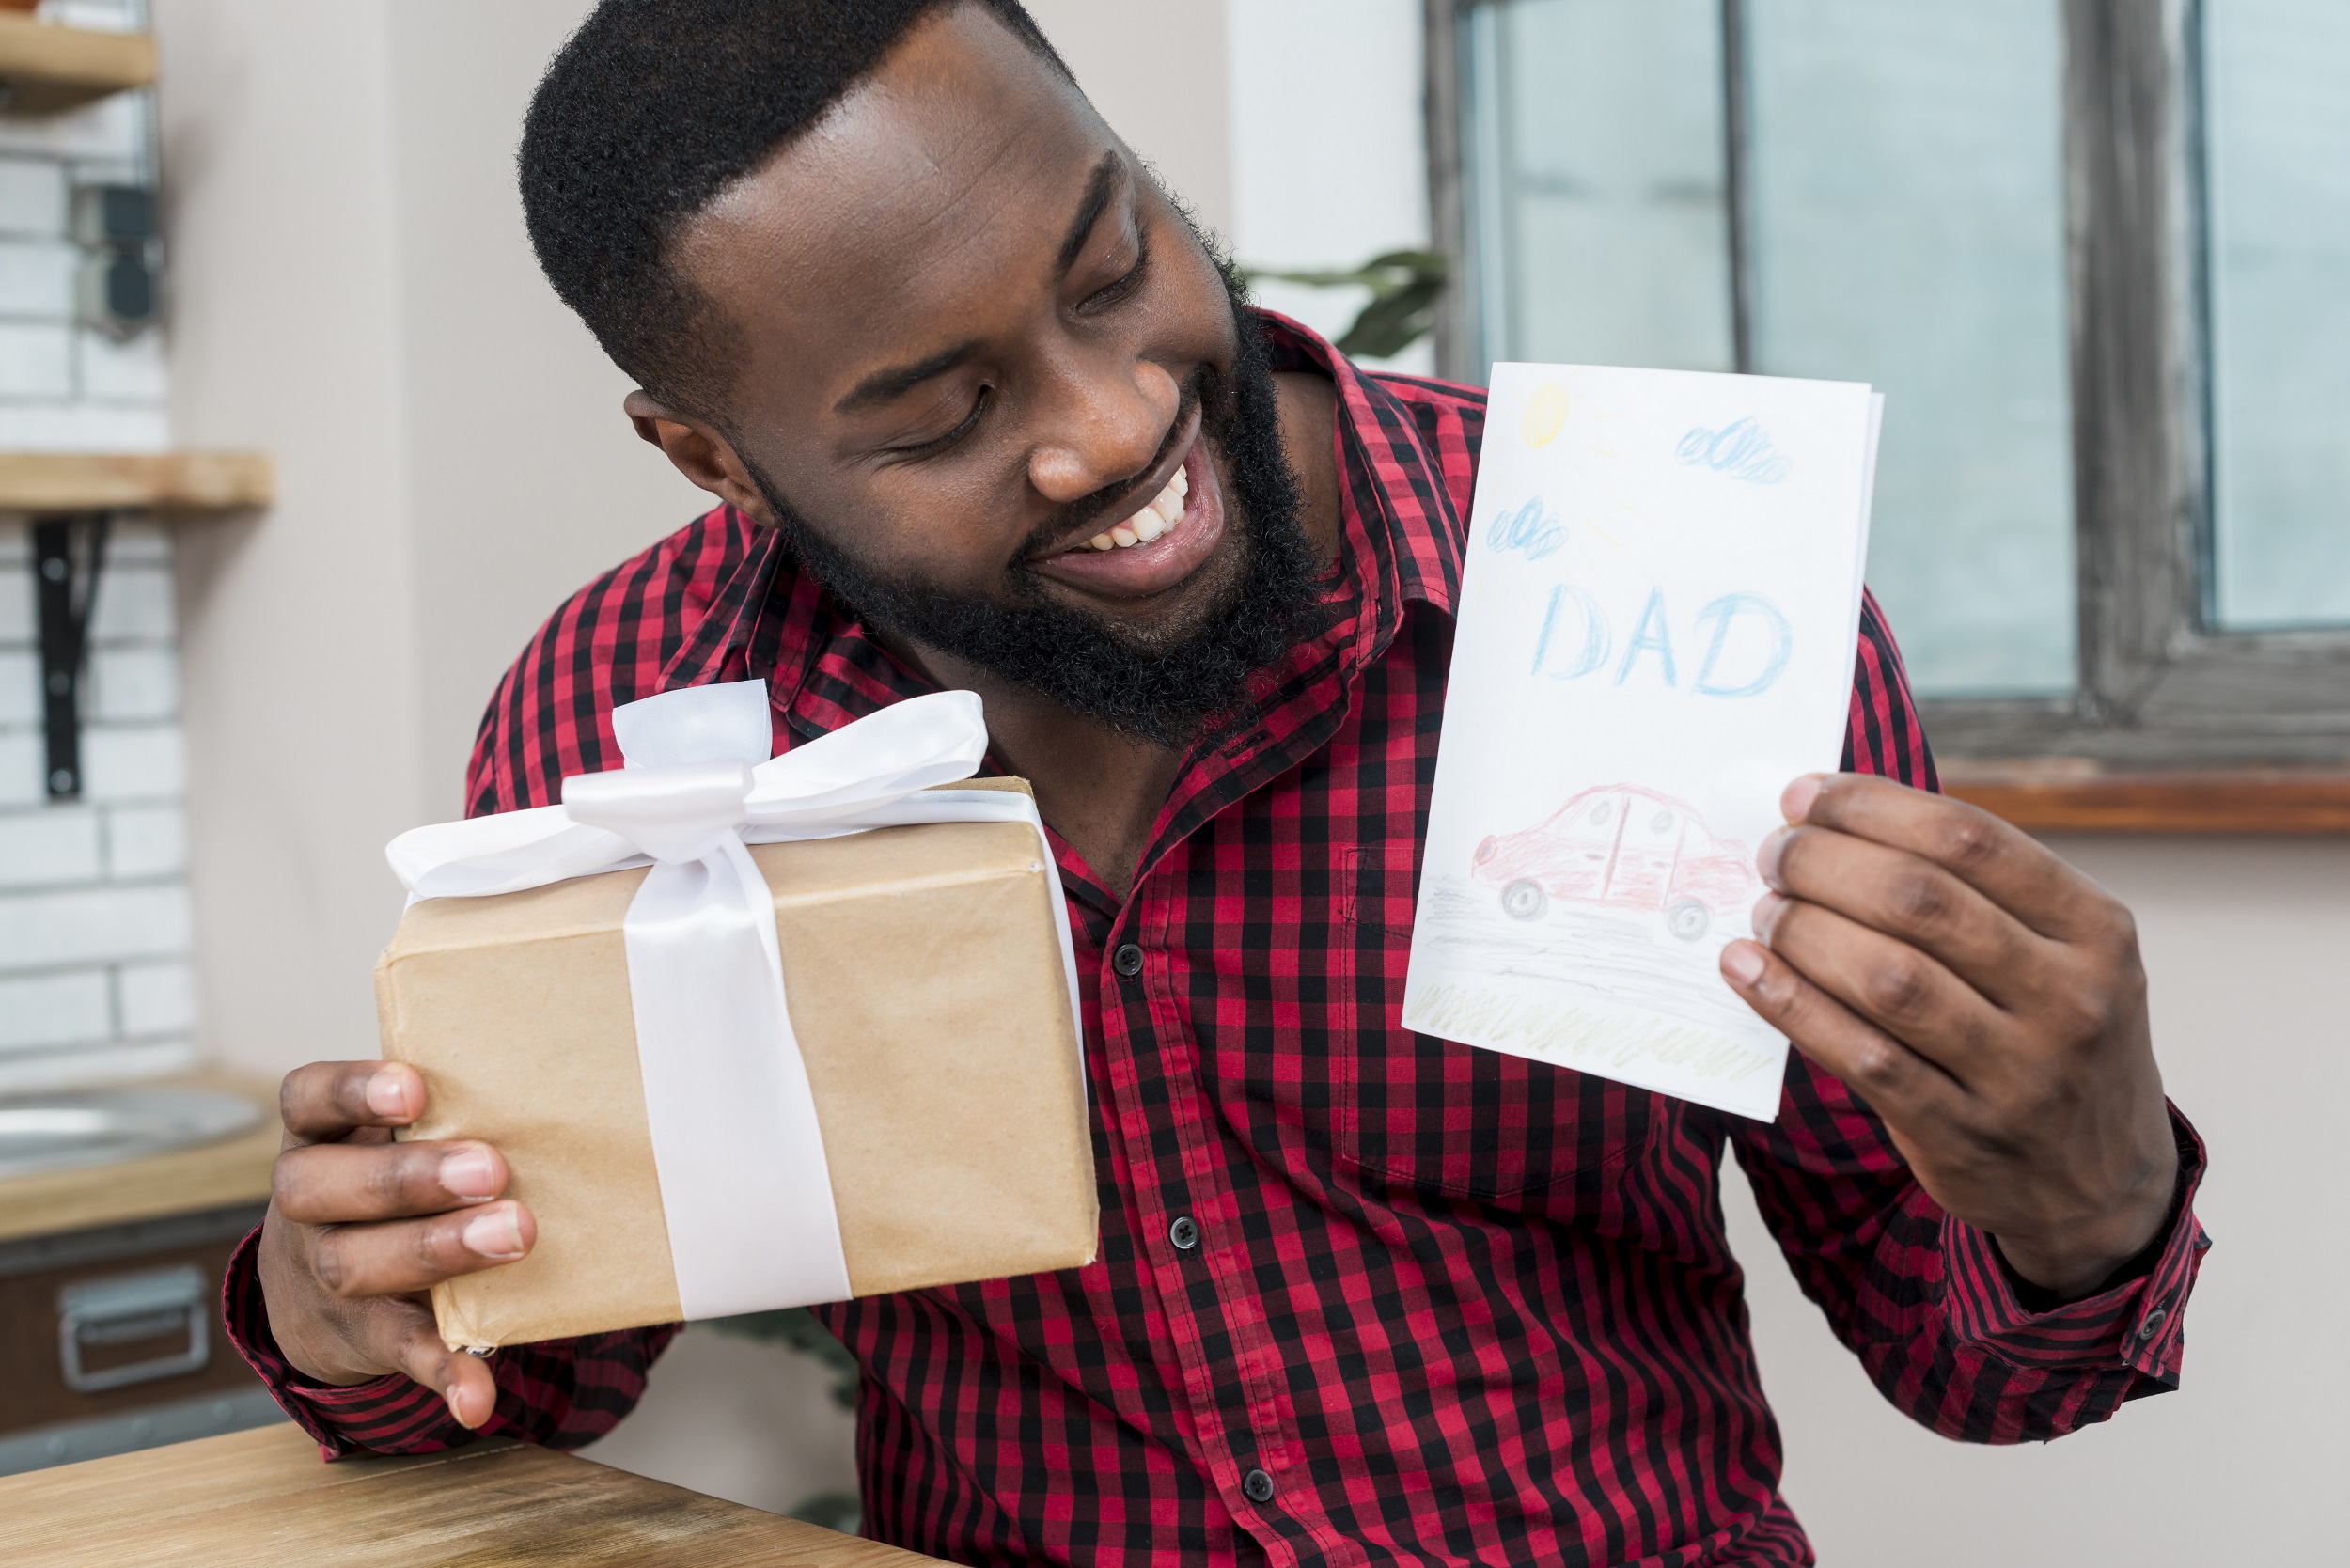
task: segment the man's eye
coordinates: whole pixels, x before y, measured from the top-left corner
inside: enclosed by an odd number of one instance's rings
[[[1089,296],[1079,308],[1089,312],[1109,307],[1120,303],[1137,290],[1145,278],[1150,259],[1150,253],[1147,243],[1138,243],[1135,263],[1123,275]]]
[[[916,459],[935,455],[949,448],[964,439],[977,425],[992,400],[992,388],[982,385],[974,400],[970,412],[958,426],[937,437],[911,446],[895,448],[894,455],[903,459]]]

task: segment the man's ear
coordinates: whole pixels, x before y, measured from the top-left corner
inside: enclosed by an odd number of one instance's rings
[[[650,393],[638,388],[626,396],[622,406],[640,438],[661,448],[679,471],[691,482],[768,527],[777,523],[743,461],[726,438],[699,421],[685,417],[658,401]]]

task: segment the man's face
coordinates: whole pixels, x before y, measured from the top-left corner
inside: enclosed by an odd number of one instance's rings
[[[732,332],[737,374],[723,431],[765,495],[765,521],[785,528],[817,574],[886,629],[996,670],[1122,729],[1174,740],[1235,694],[1239,679],[1279,650],[1308,570],[1261,354],[1241,337],[1232,295],[1196,234],[1075,91],[978,7],[954,7],[930,18],[811,130],[699,213],[680,238],[678,263]]]

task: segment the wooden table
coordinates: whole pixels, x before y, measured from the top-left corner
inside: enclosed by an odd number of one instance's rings
[[[440,1455],[320,1463],[314,1443],[289,1423],[0,1480],[0,1560],[14,1568],[54,1564],[166,1568],[276,1564],[494,1568],[521,1565],[676,1564],[702,1568],[907,1568],[936,1560],[699,1495],[571,1456],[495,1439]]]

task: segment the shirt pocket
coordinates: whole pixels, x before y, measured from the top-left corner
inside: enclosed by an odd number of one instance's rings
[[[1403,1030],[1400,1023],[1411,937],[1410,866],[1383,867],[1378,851],[1348,851],[1334,941],[1346,950],[1334,954],[1355,1006],[1334,1010],[1328,1057],[1333,1156],[1375,1180],[1450,1196],[1492,1200],[1540,1194],[1542,1209],[1562,1218],[1605,1205],[1618,1175],[1653,1146],[1665,1119],[1652,1092],[1544,1063]]]

